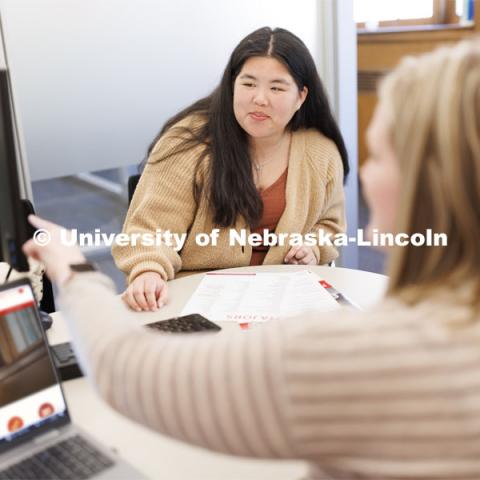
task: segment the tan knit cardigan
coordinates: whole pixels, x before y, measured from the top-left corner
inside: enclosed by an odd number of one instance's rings
[[[139,245],[133,246],[114,246],[112,252],[116,265],[128,276],[128,284],[141,273],[149,271],[157,272],[166,280],[173,279],[179,271],[196,271],[245,266],[249,265],[252,252],[251,245],[230,244],[230,228],[221,228],[217,246],[199,246],[195,238],[198,233],[210,233],[215,227],[205,194],[200,195],[199,205],[195,202],[192,185],[195,167],[204,147],[200,145],[186,152],[176,154],[180,141],[174,127],[165,134],[155,146],[139,182],[126,217],[123,232],[128,234],[154,232],[159,229],[180,234],[189,232],[183,248],[178,254],[173,248],[164,245],[151,247]],[[286,206],[277,226],[276,233],[317,233],[320,228],[331,234],[345,231],[343,179],[343,168],[341,158],[334,143],[316,130],[301,130],[293,133],[289,160],[286,190]],[[270,247],[263,264],[281,264],[291,246],[287,243],[283,246]],[[339,255],[334,246],[313,247],[318,263],[323,264],[329,263]],[[251,232],[249,226],[241,216],[234,227],[237,231],[246,228],[247,236]],[[203,160],[199,178],[204,179],[208,157]],[[188,118],[177,125],[191,125],[198,122]]]

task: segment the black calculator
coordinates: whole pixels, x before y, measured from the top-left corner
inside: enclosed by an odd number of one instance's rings
[[[190,315],[181,316],[144,325],[147,327],[164,332],[175,333],[188,333],[211,332],[215,332],[221,330],[220,326],[210,321],[201,315],[199,314],[188,314]]]

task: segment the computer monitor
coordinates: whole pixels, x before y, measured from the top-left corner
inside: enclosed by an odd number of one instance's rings
[[[15,129],[12,112],[12,103],[9,84],[8,70],[0,70],[0,261],[6,262],[18,271],[29,271],[29,266],[21,248],[23,244],[30,236],[30,228],[27,221],[25,209],[20,196],[15,143]]]

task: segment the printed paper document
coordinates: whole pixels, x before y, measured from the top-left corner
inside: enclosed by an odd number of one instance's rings
[[[298,315],[307,311],[325,312],[340,308],[338,304],[319,282],[319,278],[314,273],[306,271],[291,273],[214,273],[206,274],[182,311],[182,315],[193,313],[199,313],[212,321],[259,322]]]

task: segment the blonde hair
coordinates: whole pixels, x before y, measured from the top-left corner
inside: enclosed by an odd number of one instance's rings
[[[379,89],[380,104],[390,118],[392,144],[400,165],[403,183],[398,216],[398,231],[411,235],[416,232],[424,233],[429,227],[434,232],[448,234],[448,247],[398,247],[392,252],[389,265],[389,294],[400,296],[410,303],[415,303],[434,287],[463,285],[472,287],[471,303],[480,307],[480,40],[469,40],[450,47],[445,47],[416,58],[406,57],[393,72],[384,78]]]

